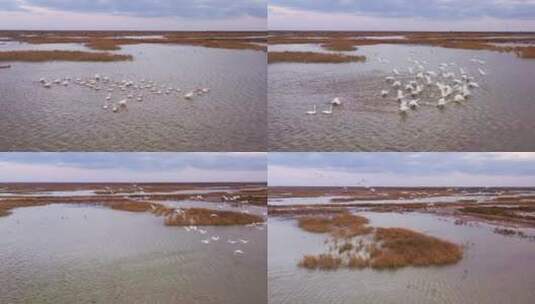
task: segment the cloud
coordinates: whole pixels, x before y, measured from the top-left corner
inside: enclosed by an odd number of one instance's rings
[[[0,4],[5,2],[5,5],[17,6],[19,7],[30,6],[62,11],[69,12],[94,13],[101,13],[142,17],[171,17],[194,18],[208,19],[215,18],[229,18],[245,16],[250,16],[262,18],[266,18],[267,14],[266,1],[252,0],[170,0],[58,0],[26,0],[22,1],[12,0],[1,0]]]
[[[115,181],[241,181],[266,181],[266,153],[0,153],[0,181]]]
[[[333,185],[352,185],[362,183],[377,185],[410,185],[414,186],[431,185],[512,185],[535,186],[535,153],[270,153],[268,157],[268,179],[271,184],[289,184],[304,185],[308,183],[316,185],[326,184]]]
[[[25,9],[21,6],[21,2],[17,0],[0,0],[0,11],[24,11]]]
[[[270,6],[276,6],[307,11],[337,13],[349,13],[357,15],[362,15],[380,17],[417,17],[431,19],[437,18],[450,20],[483,17],[489,17],[503,19],[530,19],[535,17],[535,1],[531,0],[380,0],[376,1],[362,0],[335,0],[331,1],[323,0],[270,0]]]

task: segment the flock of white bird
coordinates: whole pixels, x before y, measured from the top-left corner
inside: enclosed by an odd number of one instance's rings
[[[392,71],[392,75],[385,77],[385,82],[390,86],[379,93],[384,99],[392,95],[399,104],[399,112],[403,114],[416,109],[423,104],[435,106],[439,108],[443,108],[450,102],[461,103],[471,98],[473,90],[480,87],[475,78],[469,73],[467,68],[454,63],[441,63],[436,71],[425,67],[430,65],[425,61],[421,61],[412,58],[408,58],[410,65],[407,69],[407,73],[403,73],[395,67]],[[341,97],[336,97],[329,102],[327,109],[321,111],[322,114],[328,115],[333,113],[334,107],[342,105]],[[316,105],[313,105],[313,109],[305,112],[308,115],[314,115],[318,113]],[[481,65],[485,65],[485,61],[473,57],[470,61]],[[480,76],[486,76],[487,72],[480,67],[476,68]],[[425,96],[427,98],[435,98],[437,102],[425,102],[420,100]],[[389,63],[387,59],[379,58],[379,62],[384,63]]]
[[[206,95],[210,90],[209,88],[199,88],[189,91],[182,95],[182,91],[180,88],[156,83],[155,81],[142,79],[138,82],[130,80],[114,80],[109,77],[96,74],[94,76],[86,79],[80,78],[73,79],[69,77],[60,78],[50,81],[41,77],[39,81],[44,88],[52,88],[54,85],[59,86],[67,87],[71,85],[75,85],[97,91],[105,91],[108,93],[103,102],[102,108],[105,110],[111,109],[112,112],[118,112],[122,109],[126,109],[129,102],[132,101],[142,102],[145,96],[150,94],[155,95],[177,95],[177,97],[182,97],[187,100],[191,100],[198,96]],[[121,96],[116,98],[114,95]]]

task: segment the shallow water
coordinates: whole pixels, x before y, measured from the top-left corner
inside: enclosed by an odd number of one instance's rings
[[[83,206],[49,205],[49,206],[16,209],[12,215],[0,218],[0,249],[0,303],[209,303],[267,303],[266,294],[266,230],[260,230],[255,227],[202,227],[208,231],[205,235],[187,231],[180,227],[165,227],[162,218],[149,214],[139,214],[112,210],[107,208]],[[220,236],[220,240],[204,244],[200,241],[215,235]],[[246,244],[228,244],[227,239],[235,240],[242,239],[250,241]],[[242,249],[245,255],[233,255],[235,249]]]
[[[535,105],[532,101],[535,90],[531,80],[535,78],[535,61],[518,58],[512,54],[484,51],[463,50],[411,45],[377,45],[373,46],[360,46],[357,51],[342,53],[368,56],[366,63],[328,64],[310,64],[278,63],[268,65],[268,145],[270,149],[282,151],[428,151],[530,151],[535,149],[535,136],[532,131],[535,127]],[[427,61],[426,69],[438,71],[438,64],[455,62],[473,76],[482,88],[472,90],[472,98],[460,104],[450,103],[441,111],[435,105],[439,97],[424,96],[420,107],[404,116],[399,113],[399,105],[392,95],[392,91],[383,79],[391,74],[394,67],[406,75],[409,64],[408,57]],[[310,51],[329,52],[316,45],[270,45],[269,51]],[[328,108],[327,103],[337,96],[342,99],[343,105],[335,109],[332,115],[304,115],[316,104],[319,112]],[[389,88],[391,92],[389,98],[381,98],[380,91]],[[484,65],[471,61],[474,57],[486,61]],[[484,77],[478,73],[478,68],[484,69],[488,74]],[[434,105],[425,105],[426,101]]]
[[[468,244],[464,257],[459,263],[451,266],[421,268],[409,267],[394,271],[357,270],[313,271],[298,268],[297,264],[304,254],[317,254],[325,252],[325,235],[304,232],[297,227],[295,220],[282,218],[271,218],[269,222],[268,249],[268,283],[269,303],[275,304],[290,303],[296,304],[305,303],[435,303],[531,303],[534,296],[535,273],[529,265],[535,263],[535,242],[503,236],[492,232],[491,228],[485,225],[459,226],[453,224],[452,220],[424,214],[358,213],[368,217],[374,226],[407,227],[461,244]]]
[[[132,54],[135,60],[131,62],[94,63],[66,62],[29,63],[15,62],[10,69],[0,69],[0,150],[7,151],[65,151],[260,151],[265,150],[266,103],[266,56],[264,52],[245,50],[228,50],[177,45],[140,44],[124,46],[118,53]],[[97,73],[118,80],[127,79],[138,81],[142,79],[153,80],[158,84],[182,88],[183,93],[179,95],[165,95],[145,94],[143,102],[131,102],[126,110],[115,113],[101,109],[108,93],[104,90],[96,91],[71,84],[67,87],[55,86],[45,90],[38,82],[41,77],[51,80],[66,77],[87,79]],[[88,50],[81,45],[71,44],[49,44],[33,45],[8,42],[0,50],[21,49],[53,49]],[[212,90],[207,94],[187,102],[182,96],[186,91],[205,86]],[[112,93],[114,101],[126,98],[127,92]]]

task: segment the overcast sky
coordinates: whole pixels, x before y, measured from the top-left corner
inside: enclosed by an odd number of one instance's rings
[[[26,29],[83,30],[265,30],[267,22],[267,0],[0,0],[0,29]]]
[[[0,182],[236,182],[240,181],[251,182],[266,182],[266,153],[260,153],[0,153]]]
[[[456,31],[535,31],[535,0],[269,0],[269,30],[398,30],[419,31],[423,30]]]
[[[292,185],[299,186],[437,186],[535,186],[535,153],[269,153],[268,160],[268,181],[270,186]]]

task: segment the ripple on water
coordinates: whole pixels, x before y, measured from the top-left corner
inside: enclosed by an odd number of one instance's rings
[[[0,219],[0,226],[3,236],[0,241],[0,303],[26,303],[30,302],[49,303],[141,303],[154,302],[169,303],[173,302],[200,303],[266,303],[266,231],[250,227],[206,227],[207,235],[219,235],[222,240],[206,245],[199,242],[204,236],[194,232],[189,233],[180,227],[167,227],[163,225],[163,219],[149,214],[136,214],[95,207],[56,205],[42,207],[16,209],[12,215]],[[241,238],[249,240],[247,244],[229,244],[225,240]],[[232,251],[240,247],[246,254],[236,257]]]

